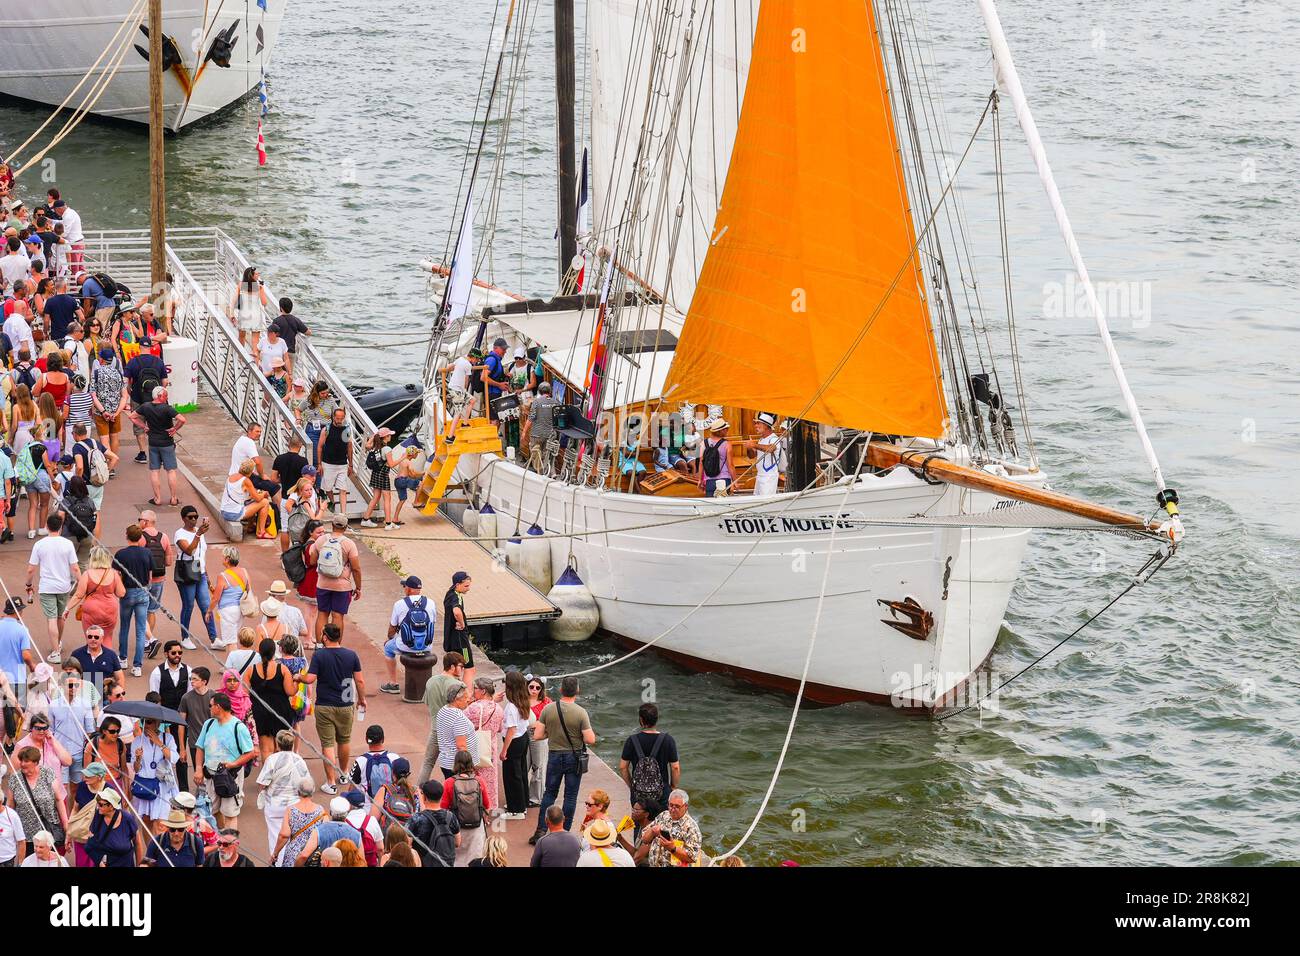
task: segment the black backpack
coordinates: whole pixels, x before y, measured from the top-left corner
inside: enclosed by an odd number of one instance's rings
[[[71,529],[76,539],[80,541],[91,535],[95,526],[96,512],[92,500],[84,497],[67,500],[64,505],[71,519]]]
[[[17,363],[13,370],[13,377],[17,385],[26,385],[30,391],[35,387],[37,379],[37,372],[32,363]]]
[[[412,816],[407,829],[417,842],[414,847],[419,854],[424,867],[439,868],[443,866],[450,868],[454,865],[456,848],[455,837],[460,828],[457,820],[449,811],[425,809]]]
[[[155,577],[165,574],[166,564],[166,551],[162,543],[162,532],[155,532],[152,536],[146,530],[143,534],[146,546],[150,553],[152,564],[152,572]]]
[[[725,440],[719,440],[716,444],[710,443],[706,438],[704,445],[702,464],[705,475],[710,478],[714,478],[721,472],[722,468],[720,449]]]
[[[283,569],[290,580],[296,587],[305,579],[308,571],[303,552],[303,545],[299,543],[293,545],[281,554],[281,561]]]
[[[158,369],[151,364],[142,369],[136,382],[139,393],[138,402],[143,403],[152,401],[154,388],[162,386],[162,378]]]
[[[100,286],[105,297],[112,298],[116,296],[121,290],[118,284],[109,276],[105,273],[93,273],[92,277],[96,283]]]
[[[656,757],[663,742],[663,734],[654,735],[656,739],[649,754],[645,754],[639,734],[632,736],[631,740],[637,758],[631,772],[631,794],[633,802],[640,802],[644,807],[650,800],[658,804],[662,800],[664,782],[662,768]]]

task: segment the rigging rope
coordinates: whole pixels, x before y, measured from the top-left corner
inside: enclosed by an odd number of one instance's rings
[[[1067,635],[1050,648],[996,687],[973,702],[951,712],[940,715],[936,719],[943,721],[956,716],[978,705],[988,698],[997,694],[1007,686],[1041,662],[1096,621],[1131,591],[1147,582],[1172,556],[1175,549],[1170,547],[1154,553],[1140,569],[1130,582],[1099,610],[1091,615],[1073,631]]]

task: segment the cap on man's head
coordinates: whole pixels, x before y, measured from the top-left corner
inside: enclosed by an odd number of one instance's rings
[[[522,347],[516,347],[513,353],[513,357],[516,359],[527,358],[526,350]]]
[[[336,528],[346,528],[348,525],[348,519],[345,514],[338,512],[334,512],[331,516],[331,525]]]
[[[493,349],[500,348],[504,349],[508,347],[508,344],[505,339],[501,338],[497,338],[493,344]]]
[[[59,199],[52,204],[52,208],[59,209],[66,208],[66,203],[63,199]]]
[[[385,738],[384,729],[380,724],[371,725],[366,729],[365,736],[367,743],[371,744],[375,744],[383,742]]]
[[[111,347],[105,346],[100,349],[98,354],[101,359],[110,360],[114,357],[114,351]]]
[[[335,796],[330,802],[329,809],[331,816],[340,817],[346,815],[349,811],[351,806],[348,800],[344,797]]]
[[[10,598],[5,601],[4,608],[5,615],[17,615],[22,609],[24,605],[21,599],[17,598]]]
[[[318,473],[317,469],[314,466],[308,465],[301,472],[302,476],[311,477],[315,477]]]
[[[452,577],[452,582],[453,586],[460,584],[467,580],[471,577],[469,573],[465,571],[456,571]]]
[[[400,582],[403,587],[417,590],[422,588],[422,583],[419,577],[412,575]]]
[[[347,790],[343,795],[351,807],[358,808],[364,806],[365,800],[365,794],[359,789],[354,789]]]

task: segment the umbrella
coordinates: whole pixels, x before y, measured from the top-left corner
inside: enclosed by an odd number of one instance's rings
[[[177,711],[152,702],[144,701],[116,701],[107,705],[104,710],[105,715],[110,714],[134,717],[142,720],[149,719],[155,719],[161,722],[174,723],[184,723],[186,718]]]

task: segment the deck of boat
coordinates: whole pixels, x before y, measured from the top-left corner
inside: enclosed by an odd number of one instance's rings
[[[560,610],[540,592],[497,560],[489,550],[467,536],[460,526],[442,513],[427,516],[411,511],[405,525],[395,530],[352,528],[362,539],[402,575],[414,574],[422,580],[427,594],[438,595],[449,585],[455,571],[466,570],[475,582],[465,608],[470,624],[489,625],[551,619],[559,616]],[[455,538],[430,542],[429,538]]]

